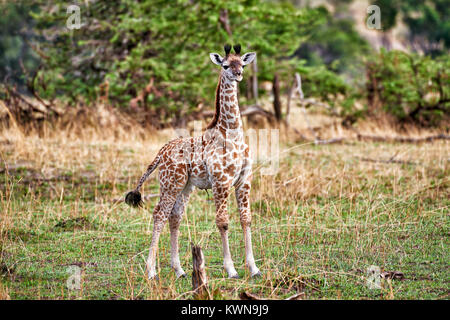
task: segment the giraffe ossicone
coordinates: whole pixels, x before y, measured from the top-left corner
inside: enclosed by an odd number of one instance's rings
[[[240,221],[244,235],[246,263],[252,277],[261,275],[256,265],[252,250],[251,229],[250,195],[252,171],[252,161],[249,148],[244,139],[243,128],[238,102],[238,82],[242,80],[243,68],[254,60],[256,53],[252,52],[240,55],[241,45],[234,45],[235,53],[231,53],[231,45],[225,45],[225,58],[217,53],[210,53],[210,60],[221,67],[215,98],[215,115],[202,136],[176,139],[170,141],[162,147],[139,181],[137,187],[126,195],[125,202],[134,207],[142,205],[140,187],[155,169],[159,167],[160,199],[153,212],[154,221],[152,238],[147,263],[148,278],[157,277],[156,266],[156,257],[159,238],[164,225],[169,220],[171,249],[171,265],[178,277],[186,275],[180,263],[178,247],[179,226],[191,193],[195,187],[202,189],[212,189],[216,210],[216,223],[221,236],[224,260],[224,268],[230,279],[239,277],[231,257],[228,238],[228,230],[229,218],[227,210],[227,200],[234,186],[240,214]]]

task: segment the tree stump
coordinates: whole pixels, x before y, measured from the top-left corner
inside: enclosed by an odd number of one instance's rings
[[[197,245],[193,245],[192,248],[193,263],[192,284],[195,298],[205,297],[206,294],[208,294],[207,281],[207,273],[206,275],[204,256],[202,252],[201,247]]]

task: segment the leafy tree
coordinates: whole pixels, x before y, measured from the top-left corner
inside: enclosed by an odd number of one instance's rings
[[[416,51],[420,51],[434,56],[448,53],[450,46],[450,7],[447,0],[402,0],[398,1],[382,0],[377,0],[373,3],[380,7],[381,11],[381,23],[384,31],[390,30],[402,22],[408,27],[408,32],[407,39],[412,49]]]
[[[16,3],[6,2],[0,2],[0,12],[2,12],[2,19],[0,19],[0,81],[7,81],[17,84],[21,90],[25,90],[25,73],[32,73],[37,67],[38,61],[38,57],[31,48],[28,43],[36,39],[36,35],[32,31],[34,21],[30,18],[30,12],[38,10],[38,5],[27,1],[21,2]]]
[[[382,51],[367,63],[367,89],[369,106],[372,113],[381,111],[386,112],[403,121],[408,120],[418,121],[423,124],[430,125],[435,125],[450,112],[450,90],[449,84],[450,63],[446,56],[435,60],[428,56],[423,56],[397,51]]]
[[[325,64],[329,69],[339,73],[344,73],[355,78],[355,72],[359,72],[362,67],[361,61],[361,57],[370,52],[369,44],[355,30],[353,21],[349,18],[335,18],[324,8],[319,8],[324,16],[325,22],[314,29],[307,41],[301,44],[299,48],[296,50],[295,55],[301,59],[305,59],[310,66],[318,66]]]
[[[256,0],[222,2],[217,0],[197,1],[178,0],[169,2],[154,0],[139,2],[132,0],[120,0],[80,4],[83,28],[76,30],[65,29],[66,11],[66,1],[58,0],[34,15],[38,22],[37,28],[43,35],[47,35],[47,41],[42,46],[46,56],[45,70],[40,77],[41,83],[47,83],[43,95],[63,94],[71,100],[82,98],[88,101],[95,99],[99,85],[105,81],[109,82],[109,99],[116,105],[125,106],[147,88],[143,105],[158,111],[158,116],[169,116],[191,111],[200,103],[211,105],[213,101],[212,93],[216,84],[217,68],[210,63],[208,53],[221,50],[224,43],[241,43],[244,51],[257,51],[261,79],[271,79],[275,72],[283,74],[294,62],[284,58],[292,55],[298,44],[324,18],[319,10],[308,9],[300,10],[287,3],[272,3]]]

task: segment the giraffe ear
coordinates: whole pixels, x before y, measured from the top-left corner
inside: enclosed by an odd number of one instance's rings
[[[221,56],[217,53],[210,53],[210,58],[213,63],[217,65],[221,65],[223,61],[223,57]]]
[[[250,64],[254,59],[256,57],[256,53],[254,52],[250,52],[248,53],[247,53],[242,56],[241,55],[241,59],[244,65]]]

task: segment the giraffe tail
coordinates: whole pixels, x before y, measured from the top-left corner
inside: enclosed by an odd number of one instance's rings
[[[160,162],[160,158],[159,153],[156,158],[153,161],[148,167],[145,173],[141,177],[137,186],[134,190],[127,193],[125,198],[125,202],[129,205],[133,207],[142,207],[143,205],[142,197],[140,191],[140,189],[145,181],[154,170],[158,167]]]

